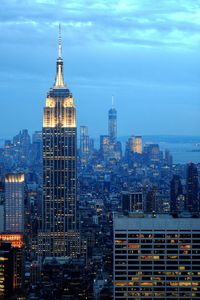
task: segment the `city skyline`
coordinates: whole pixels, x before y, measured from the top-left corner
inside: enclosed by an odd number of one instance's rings
[[[1,64],[2,68],[0,73],[2,97],[1,107],[5,114],[1,115],[0,129],[0,137],[9,137],[22,128],[29,128],[31,132],[42,129],[42,108],[46,90],[50,88],[49,83],[54,73],[53,61],[56,57],[55,47],[58,23],[62,24],[63,37],[64,41],[65,76],[69,89],[74,90],[78,109],[77,113],[79,121],[77,125],[88,125],[91,135],[96,137],[107,132],[107,113],[111,106],[111,96],[115,96],[115,106],[118,112],[118,135],[170,134],[185,135],[199,135],[198,118],[200,110],[199,97],[200,93],[199,84],[199,76],[200,64],[198,50],[200,42],[200,24],[199,20],[200,2],[181,1],[181,4],[176,1],[163,1],[159,5],[153,0],[151,4],[144,1],[92,1],[70,1],[66,4],[61,1],[58,6],[56,1],[40,1],[12,1],[8,3],[2,0],[2,7],[4,12],[1,16],[1,21],[3,28],[1,32]],[[52,11],[56,11],[56,15],[52,16]],[[10,106],[15,108],[10,112]],[[13,130],[13,123],[17,124]]]

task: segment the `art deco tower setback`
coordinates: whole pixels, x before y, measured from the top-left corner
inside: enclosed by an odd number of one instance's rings
[[[59,41],[56,75],[55,82],[47,95],[43,118],[43,203],[42,232],[40,233],[39,252],[43,257],[52,256],[76,256],[78,236],[77,229],[77,190],[76,185],[77,181],[76,160],[77,139],[76,118],[76,110],[74,105],[73,96],[67,87],[64,82],[61,37],[61,32],[59,27]]]

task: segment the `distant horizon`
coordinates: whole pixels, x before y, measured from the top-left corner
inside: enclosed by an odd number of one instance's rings
[[[166,138],[164,139],[171,138],[189,138],[200,139],[200,135],[192,135],[174,134],[158,134],[155,133],[151,134],[141,134],[119,135],[118,134],[117,139],[120,140],[131,137],[132,136],[140,136],[143,138],[151,138],[149,137],[157,138]],[[24,130],[28,130],[28,132],[31,138],[34,133],[39,131],[40,133],[42,130],[43,129],[39,130],[29,131],[29,129],[27,128],[22,128],[17,132],[12,135],[14,136],[6,137],[0,136],[0,141],[10,140],[14,139],[12,138],[17,135],[20,131]],[[97,140],[102,135],[108,135],[108,133],[103,133],[97,136],[93,136],[89,134],[89,137],[94,139]],[[77,128],[77,134],[79,138],[79,131],[80,126],[86,126],[88,125],[81,125],[78,127]]]

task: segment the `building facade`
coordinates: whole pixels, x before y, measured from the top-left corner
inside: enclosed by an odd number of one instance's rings
[[[4,215],[5,221],[5,231],[10,232],[20,232],[20,233],[24,232],[24,183],[25,177],[24,179],[24,174],[20,173],[10,173],[5,176],[5,211]]]
[[[114,299],[160,299],[200,299],[200,243],[199,239],[200,233],[200,219],[183,216],[179,218],[174,218],[169,215],[148,215],[138,214],[130,216],[115,216],[114,221]]]
[[[198,179],[198,171],[196,165],[193,163],[189,163],[187,166],[187,186],[186,205],[186,209],[189,211],[193,213],[198,213],[199,211],[199,199],[198,190],[199,186]]]
[[[183,188],[182,186],[180,177],[178,175],[174,175],[170,183],[170,210],[172,213],[176,213],[179,212],[184,211],[185,206],[183,192]]]
[[[59,41],[56,76],[54,85],[50,90],[47,96],[43,117],[43,129],[42,133],[43,137],[43,204],[42,227],[39,237],[39,255],[43,257],[76,256],[79,248],[79,235],[77,223],[77,142],[76,115],[76,111],[72,94],[66,86],[64,82],[63,71],[63,65],[61,39],[61,34],[59,31]]]
[[[88,155],[89,153],[89,142],[88,127],[86,126],[80,126],[80,154],[83,155]]]

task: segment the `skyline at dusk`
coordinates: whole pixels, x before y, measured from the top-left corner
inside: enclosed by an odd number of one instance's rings
[[[1,0],[0,63],[1,114],[0,119],[0,299],[43,300],[84,300],[175,299],[200,299],[200,123],[200,1],[180,0]]]
[[[107,132],[107,113],[111,106],[111,98],[114,94],[115,106],[118,112],[118,136],[136,134],[159,134],[196,135],[200,134],[198,123],[200,110],[199,95],[200,61],[199,57],[200,41],[200,0],[193,3],[185,1],[112,1],[67,1],[58,1],[32,1],[2,1],[1,26],[1,69],[0,73],[1,89],[1,106],[0,137],[5,138],[13,135],[22,128],[28,128],[31,132],[42,129],[42,109],[46,95],[45,91],[51,87],[55,72],[56,46],[56,39],[58,31],[58,23],[62,24],[63,48],[63,57],[65,61],[64,74],[66,84],[73,92],[77,110],[78,126],[87,124],[91,136],[95,137]]]

